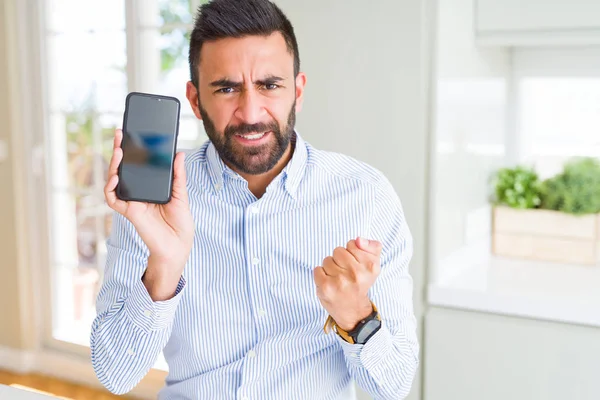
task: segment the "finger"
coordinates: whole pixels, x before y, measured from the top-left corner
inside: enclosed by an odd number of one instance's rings
[[[380,255],[375,255],[367,251],[360,249],[357,244],[358,240],[352,240],[348,242],[347,247],[348,251],[357,259],[360,264],[370,271],[376,273],[380,262]]]
[[[318,266],[314,268],[313,272],[315,283],[317,287],[321,287],[327,281],[328,277],[324,270],[322,266]]]
[[[316,293],[318,298],[322,301],[327,301],[331,298],[334,287],[331,283],[332,278],[327,275],[322,267],[316,267],[313,272],[314,272],[314,278],[316,286]]]
[[[372,254],[360,249],[357,244],[355,240],[351,240],[347,243],[346,247],[348,251],[360,264],[364,264],[370,261],[373,256]]]
[[[323,260],[323,264],[322,266],[324,271],[327,276],[332,277],[338,276],[343,270],[334,260],[332,256],[328,256]]]
[[[342,247],[337,247],[333,252],[333,258],[336,264],[341,268],[346,270],[355,268],[359,266],[359,263],[355,256],[349,252],[346,248]]]
[[[112,175],[109,179],[104,189],[105,199],[109,207],[123,215],[124,215],[127,209],[127,203],[116,196],[116,187],[118,183],[118,175]]]
[[[188,203],[187,180],[185,166],[185,153],[180,152],[176,154],[174,165],[174,170],[173,193],[174,197]]]
[[[346,243],[346,248],[351,255],[356,259],[356,261],[360,263],[362,261],[359,255],[361,255],[362,251],[358,249],[355,238],[351,240]]]
[[[121,146],[122,141],[123,133],[121,129],[116,129],[115,131],[115,135],[113,145],[113,149],[120,148]]]
[[[109,165],[108,174],[109,179],[113,176],[114,176],[118,174],[118,169],[123,157],[123,154],[122,149],[117,147],[113,149],[113,154]]]
[[[379,256],[381,252],[382,246],[383,245],[379,242],[374,240],[370,240],[360,237],[356,239],[356,241],[357,247],[360,249],[376,256]]]

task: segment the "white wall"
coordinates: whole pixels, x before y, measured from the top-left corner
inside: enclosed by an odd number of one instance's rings
[[[360,0],[279,0],[278,2],[294,24],[299,41],[302,69],[307,73],[308,81],[304,109],[298,116],[298,128],[303,137],[317,147],[344,153],[369,163],[383,171],[394,185],[402,200],[407,218],[415,240],[415,254],[410,268],[415,282],[415,307],[419,320],[421,314],[425,264],[427,216],[428,143],[426,122],[429,64],[428,35],[431,21],[426,9],[432,2],[419,0],[382,0],[367,2]],[[420,380],[417,376],[410,399],[419,399]],[[363,394],[360,399],[369,398]]]
[[[574,400],[597,400],[600,396],[600,380],[597,375],[600,370],[600,330],[596,328],[445,309],[434,308],[429,311],[426,321],[427,327],[424,391],[424,400]]]
[[[470,240],[476,240],[486,234],[486,217],[475,212],[488,204],[489,186],[488,176],[504,159],[504,148],[506,133],[507,97],[509,89],[510,57],[508,50],[500,49],[479,49],[475,46],[473,30],[474,0],[438,1],[436,45],[436,54],[433,126],[434,138],[432,158],[432,232],[431,255],[432,269],[430,281],[435,279],[442,272],[435,269],[437,262],[460,249]]]

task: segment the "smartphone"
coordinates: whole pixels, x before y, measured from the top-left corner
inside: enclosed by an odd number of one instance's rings
[[[180,103],[178,99],[173,97],[146,93],[132,92],[127,95],[122,129],[123,135],[121,146],[123,153],[123,158],[118,171],[119,180],[115,191],[118,198],[127,201],[135,201],[162,204],[168,203],[171,199],[175,156],[179,129]]]

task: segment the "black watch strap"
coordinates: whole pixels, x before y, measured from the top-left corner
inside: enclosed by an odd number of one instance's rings
[[[360,321],[354,329],[348,332],[348,336],[350,336],[355,344],[364,344],[379,330],[381,326],[381,322],[378,311],[374,310],[368,317]]]

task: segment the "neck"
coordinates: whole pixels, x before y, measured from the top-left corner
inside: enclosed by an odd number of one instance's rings
[[[294,147],[294,140],[292,140],[281,158],[273,168],[262,174],[256,175],[246,174],[233,169],[248,182],[248,188],[257,198],[261,198],[264,194],[268,185],[272,182],[274,178],[278,176],[292,158]]]

